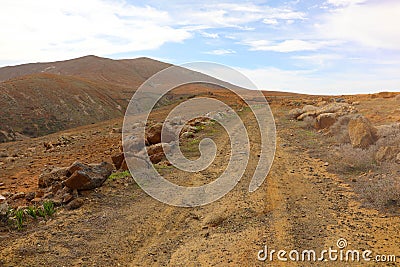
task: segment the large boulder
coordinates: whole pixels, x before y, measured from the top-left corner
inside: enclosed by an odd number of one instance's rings
[[[114,168],[112,164],[105,162],[95,165],[88,165],[80,163],[81,168],[76,169],[74,173],[65,181],[65,185],[71,189],[84,190],[90,190],[101,186],[104,182],[111,174]]]
[[[333,113],[324,113],[317,116],[315,124],[315,128],[320,129],[326,129],[333,125],[337,120],[337,114]]]
[[[68,171],[69,168],[62,168],[56,167],[49,169],[45,169],[39,177],[38,180],[38,184],[39,188],[45,188],[50,186],[54,183],[59,182],[61,182],[67,179]]]
[[[318,110],[318,107],[311,105],[305,105],[302,110],[302,113],[310,112],[314,112]]]
[[[146,138],[149,144],[156,144],[161,143],[161,134],[163,130],[164,132],[164,136],[162,137],[166,138],[162,141],[169,143],[175,139],[174,133],[172,127],[167,124],[164,125],[164,131],[163,129],[163,125],[162,123],[158,123],[149,128],[146,134]]]
[[[377,131],[377,129],[372,125],[368,119],[362,116],[358,116],[350,120],[348,127],[349,135],[351,142],[352,146],[355,148],[368,148],[368,147],[376,142],[378,138]]]

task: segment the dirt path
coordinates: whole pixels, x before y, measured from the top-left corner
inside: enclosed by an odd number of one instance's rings
[[[318,266],[316,262],[278,262],[275,253],[273,262],[257,260],[257,253],[267,245],[269,249],[289,251],[293,249],[303,250],[310,249],[320,250],[331,247],[335,248],[337,239],[346,238],[353,249],[377,249],[381,253],[399,253],[399,218],[386,218],[366,210],[359,209],[352,199],[352,192],[336,177],[326,171],[325,163],[318,159],[310,158],[289,136],[297,134],[295,129],[288,129],[277,117],[278,141],[276,157],[271,171],[263,185],[256,192],[248,193],[248,185],[258,161],[259,139],[257,135],[251,136],[252,147],[250,160],[244,176],[237,186],[223,198],[206,206],[195,208],[177,208],[160,203],[147,195],[129,178],[108,182],[105,186],[86,196],[86,204],[77,211],[59,211],[53,219],[23,232],[2,233],[0,248],[0,266],[186,266]],[[210,168],[195,175],[196,183],[211,182],[223,170],[229,155],[218,153],[215,161]],[[187,177],[171,171],[167,178],[174,182],[187,183]],[[216,140],[222,151],[228,151],[230,144],[222,133]],[[255,132],[256,124],[248,117],[248,132]],[[347,266],[343,263],[326,262],[324,266]]]

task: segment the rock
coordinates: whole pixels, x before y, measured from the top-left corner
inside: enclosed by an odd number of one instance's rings
[[[147,150],[147,152],[150,158],[150,160],[153,164],[157,164],[158,163],[165,158],[165,153],[170,153],[171,149],[171,145],[170,145],[166,143],[160,143],[148,147]]]
[[[75,171],[74,174],[65,181],[65,185],[70,188],[73,189],[78,189],[80,190],[84,188],[89,186],[92,180],[87,174],[86,172],[82,171]]]
[[[68,167],[66,176],[69,177],[77,171],[84,169],[88,167],[89,166],[78,161],[76,161],[69,167]]]
[[[65,205],[66,209],[71,210],[77,209],[81,207],[84,203],[84,200],[81,198],[77,198],[75,199],[70,202],[66,206]]]
[[[24,192],[20,192],[18,193],[17,193],[12,196],[12,200],[15,200],[20,199],[25,197],[25,193]]]
[[[313,117],[313,118],[317,117],[317,112],[315,111],[311,111],[313,112],[308,112],[304,113],[297,117],[297,120],[302,121],[307,117]]]
[[[183,125],[184,123],[184,122],[181,117],[177,116],[179,117],[174,117],[167,122],[173,126],[178,125]]]
[[[372,125],[368,119],[362,116],[358,116],[356,117],[351,119],[349,123],[348,128],[350,138],[352,146],[355,148],[368,148],[368,147],[376,142],[378,138],[377,137],[377,129]]]
[[[126,171],[130,168],[128,168],[126,160],[124,159],[119,169],[117,170],[122,171]]]
[[[317,116],[318,115],[325,113],[339,113],[340,115],[344,115],[348,113],[348,110],[350,106],[348,103],[331,103],[327,105],[319,108],[317,112]]]
[[[18,133],[18,136],[10,127],[7,131],[0,130],[0,143],[15,141],[16,141],[19,136],[23,136],[22,135]]]
[[[149,128],[146,134],[146,138],[150,145],[151,144],[157,144],[161,142],[161,135],[163,128],[163,124],[159,123],[156,124]],[[165,124],[164,129],[164,139],[163,141],[168,143],[174,140],[175,138],[172,128],[167,124]]]
[[[62,168],[54,167],[56,168],[48,169],[44,170],[38,179],[38,184],[39,188],[43,188],[51,186],[54,182],[58,181],[61,182],[67,179],[68,168]]]
[[[327,103],[327,101],[321,101],[317,103],[317,106],[320,107],[325,106]]]
[[[352,102],[352,105],[356,106],[354,105],[360,105],[360,102],[358,101],[354,101],[356,102]]]
[[[203,227],[209,226],[214,227],[218,226],[227,218],[222,214],[217,214],[211,213],[204,219],[203,223]]]
[[[151,155],[159,153],[163,153],[163,144],[161,143],[153,145],[152,145],[148,147],[147,146],[147,151],[148,155]]]
[[[12,193],[8,191],[4,191],[0,194],[7,198],[8,197],[12,196]]]
[[[66,193],[67,194],[63,195],[62,199],[62,203],[65,204],[66,204],[73,200],[74,198],[72,194]]]
[[[388,161],[395,159],[398,153],[399,153],[399,149],[395,147],[391,146],[387,146],[389,147],[380,147],[376,153],[375,155],[375,159],[377,162],[381,162]]]
[[[125,153],[120,153],[118,154],[111,157],[111,158],[116,170],[119,170],[121,167],[125,159],[124,154]]]
[[[44,196],[44,191],[43,190],[39,190],[35,192],[35,198],[40,198]]]
[[[121,143],[120,149],[122,153],[123,152],[125,147],[125,150],[128,152],[138,152],[142,150],[143,150],[145,144],[133,136],[130,137],[124,140],[123,147]]]
[[[54,197],[54,193],[53,192],[49,192],[43,195],[45,196],[41,197],[44,199],[50,199]]]
[[[30,201],[32,202],[30,203],[37,204],[41,202],[41,198],[36,197]]]
[[[298,108],[294,108],[296,109],[291,109],[288,114],[289,114],[289,117],[293,119],[295,119],[300,116],[303,112],[302,109]]]
[[[30,201],[35,198],[35,192],[30,192],[26,194],[25,199],[28,201]]]
[[[158,153],[148,156],[150,157],[150,161],[154,164],[156,164],[162,161],[165,157],[164,153]]]
[[[112,128],[111,134],[112,133],[122,133],[122,128]]]
[[[104,182],[111,174],[114,168],[112,164],[105,162],[103,162],[97,165],[86,165],[83,169],[75,171],[65,182],[66,186],[72,189],[83,190],[90,190],[101,186]]]
[[[46,150],[49,150],[54,148],[53,144],[51,143],[53,142],[44,142],[43,144]]]
[[[334,98],[334,102],[339,103],[345,103],[346,102],[344,98]]]
[[[182,133],[181,137],[184,138],[193,138],[194,137],[194,133],[190,132],[186,132]]]
[[[313,112],[317,111],[318,109],[318,108],[312,105],[305,105],[302,110],[302,113]]]
[[[324,113],[319,115],[318,115],[316,119],[315,126],[316,129],[324,129],[328,128],[334,124],[337,120],[337,115],[334,113]]]
[[[193,119],[188,122],[188,125],[193,126],[195,126],[206,125],[210,123],[210,119],[206,117],[200,117]]]

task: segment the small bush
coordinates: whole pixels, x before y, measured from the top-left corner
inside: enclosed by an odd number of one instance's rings
[[[377,149],[376,146],[372,146],[368,149],[354,148],[349,144],[342,144],[336,148],[337,165],[338,165],[336,170],[343,173],[356,173],[367,172],[375,169],[376,165],[374,157]]]
[[[400,147],[400,123],[392,123],[394,124],[385,125],[380,127],[378,131],[379,140],[377,141],[377,145],[380,147],[385,147],[389,146]]]
[[[387,175],[375,175],[375,178],[367,178],[363,181],[358,182],[356,187],[356,191],[358,191],[360,196],[364,199],[364,203],[368,206],[383,211],[392,211],[396,212],[400,206],[400,181],[397,176]]]

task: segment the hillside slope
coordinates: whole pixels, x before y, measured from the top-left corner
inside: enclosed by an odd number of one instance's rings
[[[0,126],[0,142],[13,140],[11,136],[15,136],[14,132],[18,132],[30,137],[36,137],[70,128],[111,119],[123,115],[126,107],[135,90],[148,78],[159,71],[171,65],[147,58],[115,60],[93,56],[88,56],[65,61],[42,63],[36,63],[0,68],[0,104],[2,108],[0,112],[1,119]]]

